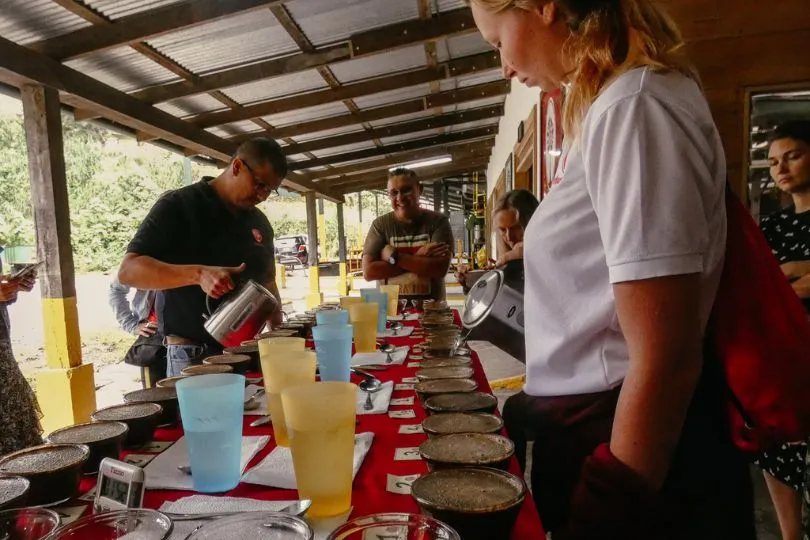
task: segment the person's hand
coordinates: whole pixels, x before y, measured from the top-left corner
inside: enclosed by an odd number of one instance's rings
[[[455,275],[456,280],[462,285],[466,285],[466,274],[470,271],[470,267],[467,265],[459,265],[456,270]]]
[[[155,334],[158,328],[152,323],[148,321],[143,321],[138,324],[135,331],[136,335],[139,335],[145,337],[149,337]]]
[[[397,249],[392,246],[388,245],[386,245],[383,249],[381,253],[381,260],[388,262],[389,260],[396,251],[396,250]]]
[[[237,267],[225,267],[203,266],[201,268],[199,278],[199,285],[208,296],[215,299],[222,297],[233,289],[235,285],[231,276],[243,272],[247,266],[243,263]]]
[[[18,288],[18,283],[15,281],[9,281],[4,278],[0,278],[0,303],[11,303],[15,302],[17,298]]]
[[[18,289],[26,292],[30,292],[33,288],[36,282],[36,274],[32,274],[19,278],[15,280],[18,286]]]

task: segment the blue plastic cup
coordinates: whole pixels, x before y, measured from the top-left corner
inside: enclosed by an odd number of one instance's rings
[[[177,382],[176,386],[184,432],[188,448],[194,490],[199,492],[214,493],[229,491],[238,485],[241,477],[241,456],[245,377],[237,374],[210,374],[187,377]]]
[[[377,303],[379,307],[378,320],[378,332],[381,333],[385,332],[387,321],[387,307],[388,295],[378,289],[361,289],[361,295],[367,303]]]
[[[349,382],[352,347],[353,328],[351,324],[326,324],[312,327],[313,339],[315,344],[317,360],[321,381]]]
[[[328,325],[333,324],[344,325],[349,324],[349,315],[348,311],[340,309],[342,310],[320,310],[315,313],[317,325]]]

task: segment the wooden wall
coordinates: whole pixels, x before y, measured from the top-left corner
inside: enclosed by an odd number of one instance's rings
[[[746,115],[746,89],[767,87],[806,82],[810,90],[810,2],[805,0],[658,0],[679,24],[688,44],[690,56],[698,68],[719,130],[723,139],[727,156],[729,177],[736,189],[741,190],[745,184],[744,169],[747,158]]]

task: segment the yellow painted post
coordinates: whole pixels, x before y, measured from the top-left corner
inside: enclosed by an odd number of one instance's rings
[[[457,239],[456,241],[456,245],[457,265],[459,265],[459,267],[462,263],[462,259],[463,243],[461,239]]]
[[[310,284],[309,292],[306,298],[306,306],[311,309],[323,303],[323,296],[320,290],[318,246],[318,219],[316,213],[316,193],[312,191],[305,193],[308,233],[308,261]]]
[[[275,267],[276,271],[275,277],[276,284],[279,289],[283,289],[286,288],[286,269],[285,265],[276,263]]]
[[[28,156],[29,174],[35,223],[38,259],[44,263],[39,275],[44,325],[44,345],[47,369],[36,374],[38,400],[44,416],[42,422],[45,432],[88,420],[96,407],[93,365],[82,363],[70,229],[68,197],[63,148],[60,102],[57,90],[38,86],[26,86],[21,89]]]
[[[343,203],[337,203],[337,224],[339,269],[338,292],[340,296],[347,296],[349,289],[347,279],[347,270],[346,261],[347,257],[346,246],[346,238],[344,218],[344,212]]]

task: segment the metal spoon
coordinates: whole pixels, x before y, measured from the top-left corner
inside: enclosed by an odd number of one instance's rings
[[[265,393],[265,388],[260,388],[245,402],[244,407],[245,410],[251,410],[257,408],[260,404],[260,399]]]
[[[229,511],[225,512],[218,512],[206,513],[190,514],[162,512],[174,521],[192,521],[213,519],[232,515],[245,513],[250,511]],[[308,499],[305,499],[295,502],[277,512],[292,514],[301,518],[311,506],[312,501]]]
[[[387,358],[385,362],[389,364],[393,362],[391,355],[391,353],[396,351],[396,346],[390,343],[386,343],[380,345],[380,351],[386,353]]]
[[[265,425],[271,422],[271,418],[269,414],[261,417],[253,421],[248,425],[251,427],[258,427],[264,425]]]
[[[364,410],[372,410],[374,407],[371,395],[381,389],[382,383],[380,380],[375,377],[367,377],[358,384],[359,388],[367,393],[367,398],[364,405]]]

